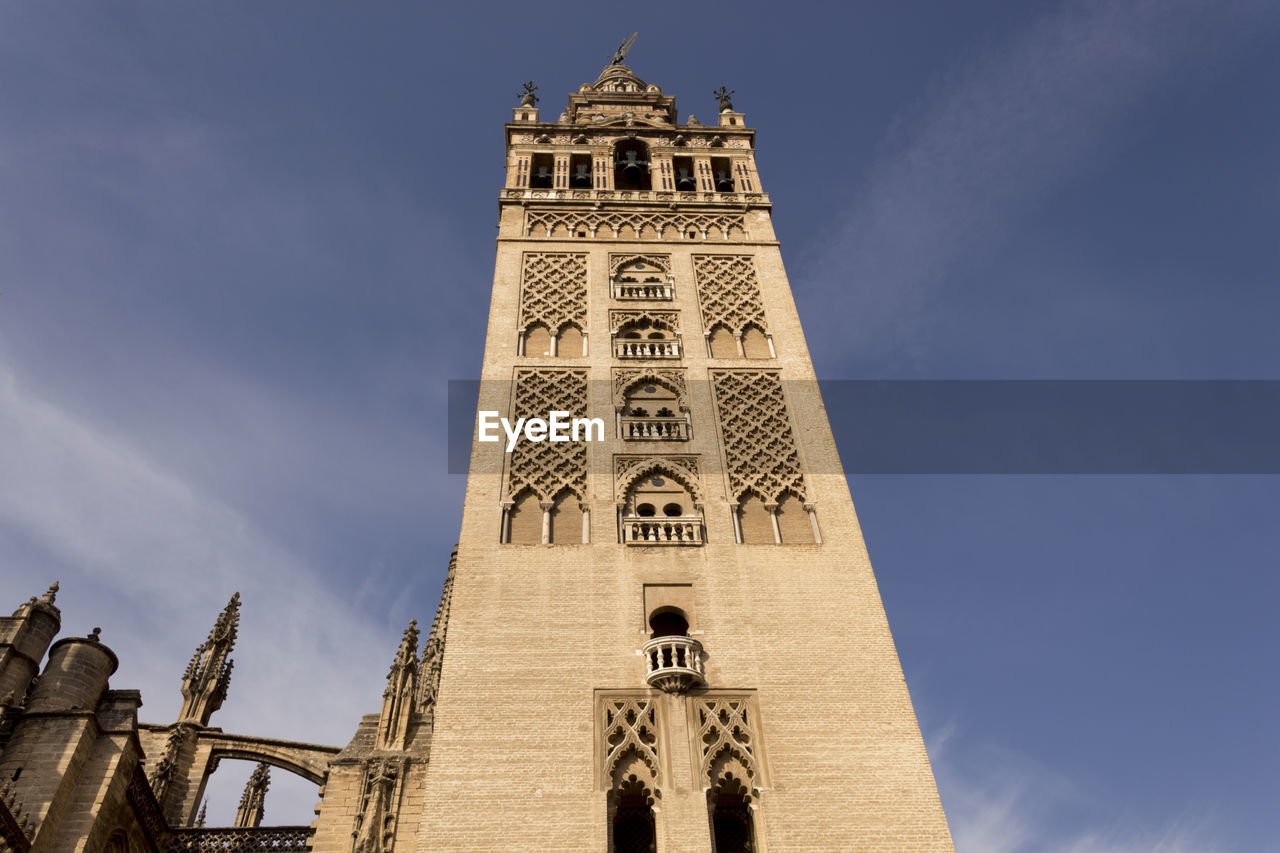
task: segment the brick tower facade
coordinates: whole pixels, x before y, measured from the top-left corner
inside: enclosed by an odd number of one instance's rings
[[[557,410],[604,421],[602,441],[474,443],[418,845],[421,850],[659,851],[663,853],[824,850],[950,850],[951,839],[818,389],[755,161],[755,135],[722,88],[716,121],[678,120],[674,98],[638,78],[620,59],[574,93],[558,119],[543,121],[532,87],[506,127],[507,166],[479,406],[515,422]]]

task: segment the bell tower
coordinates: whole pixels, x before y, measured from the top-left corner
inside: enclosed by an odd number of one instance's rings
[[[544,117],[532,82],[505,128],[506,182],[499,195],[500,227],[477,418],[417,842],[418,850],[776,853],[801,850],[936,851],[954,849],[803,336],[755,159],[756,134],[721,86],[714,120],[678,116],[675,99],[624,65],[628,42],[596,78],[570,95],[565,109]],[[525,428],[513,439],[482,440],[485,412]],[[575,424],[556,438],[556,411]]]

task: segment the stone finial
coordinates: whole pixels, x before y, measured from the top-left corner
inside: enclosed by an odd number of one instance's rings
[[[60,585],[58,581],[54,581],[50,586],[46,592],[41,598],[41,601],[52,605],[55,601],[57,592],[59,591]]]
[[[100,642],[101,627],[94,627],[91,632],[87,635],[87,639],[93,642]]]
[[[731,99],[735,90],[730,90],[726,87],[722,85],[717,91],[713,92],[713,96],[717,98],[719,105],[719,109],[721,112],[733,110],[733,105]]]
[[[221,705],[226,696],[233,665],[229,657],[237,637],[240,601],[240,592],[235,592],[217,619],[206,641],[198,647],[184,674],[181,689],[184,701],[179,717],[179,722],[195,723],[202,726],[207,725],[210,717]]]
[[[202,828],[206,826],[207,816],[207,808],[208,802],[207,797],[202,803],[200,810],[193,825],[198,828]]]

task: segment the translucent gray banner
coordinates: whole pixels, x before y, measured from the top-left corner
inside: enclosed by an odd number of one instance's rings
[[[1280,380],[893,380],[889,381],[835,380],[818,382],[846,474],[1081,475],[1280,474]],[[480,380],[449,380],[448,469],[450,474],[466,474],[481,387]],[[694,409],[693,431],[715,429],[710,413]],[[710,389],[690,381],[689,395],[692,400],[712,400]],[[612,389],[604,382],[589,391],[592,400],[611,401]],[[782,383],[788,401],[810,396],[797,392],[799,383]],[[588,413],[605,419],[612,439],[612,408]],[[674,444],[664,443],[660,452],[676,452]],[[507,393],[508,383],[499,388],[494,400]]]

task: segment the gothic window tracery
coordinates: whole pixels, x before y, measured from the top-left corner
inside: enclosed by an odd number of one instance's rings
[[[605,698],[600,707],[600,736],[604,760],[602,769],[607,791],[609,849],[615,853],[653,853],[656,841],[654,806],[659,793],[658,723],[654,699],[647,697]]]
[[[703,541],[702,526],[703,497],[697,457],[664,456],[660,457],[615,457],[616,500],[619,510],[623,544],[701,545]]]

